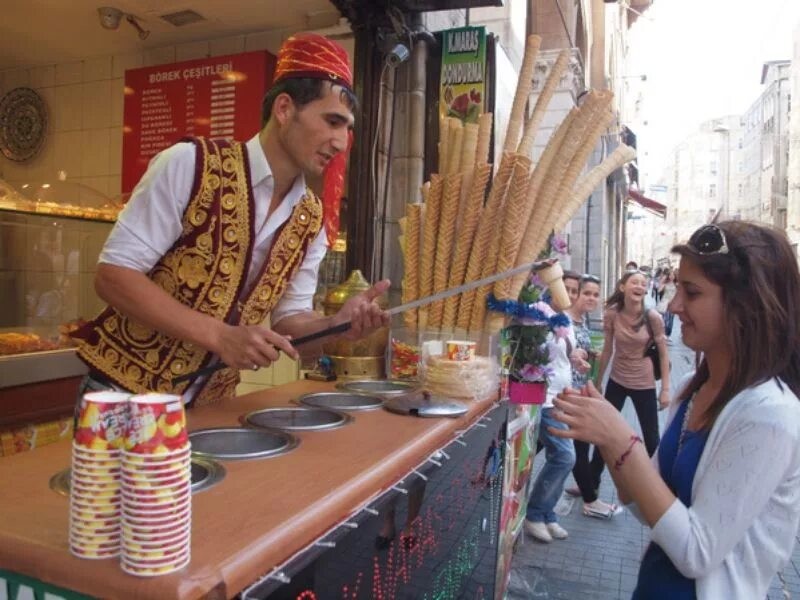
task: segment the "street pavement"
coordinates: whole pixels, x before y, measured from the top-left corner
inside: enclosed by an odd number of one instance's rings
[[[566,540],[555,540],[548,544],[540,543],[525,533],[521,534],[512,564],[511,580],[507,595],[508,600],[554,599],[575,600],[616,600],[629,599],[635,587],[641,557],[649,542],[649,530],[626,510],[609,520],[586,517],[582,513],[582,500],[563,495],[556,508],[560,523],[570,534]],[[670,344],[671,374],[672,390],[676,389],[676,382],[694,368],[694,352],[680,342],[680,323],[676,317]],[[795,544],[793,559],[783,573],[792,598],[800,598],[800,544]],[[610,476],[605,469],[600,490],[600,499],[611,502],[617,502],[616,491]],[[637,418],[631,402],[627,400],[622,413],[640,434]],[[769,591],[768,600],[784,600],[780,582],[776,576]],[[540,452],[534,463],[534,478],[543,465],[544,452]],[[664,410],[660,414],[660,424],[662,433],[666,414]],[[567,481],[566,487],[575,485],[571,475]]]

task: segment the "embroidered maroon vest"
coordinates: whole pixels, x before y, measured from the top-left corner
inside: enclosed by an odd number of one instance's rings
[[[238,142],[196,138],[197,158],[195,178],[189,203],[182,217],[182,234],[149,273],[150,279],[181,303],[199,312],[233,324],[253,325],[262,323],[280,299],[322,226],[322,204],[310,190],[295,207],[288,221],[277,230],[256,284],[246,297],[241,297],[252,258],[254,239],[254,204],[246,146]],[[96,318],[74,334],[79,346],[78,355],[93,369],[127,390],[137,393],[153,391],[181,394],[189,382],[173,385],[172,378],[207,366],[212,357],[210,352],[193,344],[170,337],[130,319],[109,306]],[[208,404],[234,395],[239,376],[235,369],[221,369],[210,378],[193,400],[196,405]]]

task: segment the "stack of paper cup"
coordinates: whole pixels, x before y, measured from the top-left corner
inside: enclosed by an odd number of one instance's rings
[[[121,460],[128,406],[128,394],[113,392],[91,392],[82,397],[79,405],[73,443],[70,498],[69,541],[71,553],[82,558],[101,559],[117,556],[120,552],[121,480]]]
[[[190,447],[183,405],[179,396],[160,394],[150,394],[130,397],[130,411],[126,433],[122,464],[122,570],[140,576],[160,575],[181,569],[190,562],[191,492]]]

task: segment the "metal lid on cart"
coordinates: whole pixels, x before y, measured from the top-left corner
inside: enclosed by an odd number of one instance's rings
[[[269,408],[252,412],[244,416],[243,420],[246,425],[254,427],[287,430],[326,430],[340,427],[352,421],[351,416],[325,408],[285,407],[283,408]]]
[[[424,417],[449,417],[456,418],[468,413],[468,405],[462,402],[429,395],[425,393],[411,394],[388,399],[384,402],[384,408],[394,413]]]
[[[189,434],[193,455],[221,460],[238,460],[275,457],[287,453],[299,444],[299,440],[288,432],[276,430],[241,428],[210,428],[193,431]]]
[[[336,388],[346,392],[376,395],[386,398],[410,393],[416,390],[418,386],[414,383],[394,380],[376,380],[364,379],[337,383]]]
[[[380,408],[383,404],[383,399],[377,395],[360,393],[346,392],[325,392],[305,394],[299,397],[298,400],[302,405],[314,407],[348,411],[353,410],[368,410]]]

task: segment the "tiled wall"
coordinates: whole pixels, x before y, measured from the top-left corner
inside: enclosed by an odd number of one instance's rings
[[[274,30],[251,34],[152,49],[130,54],[120,54],[58,64],[0,71],[0,95],[16,87],[25,86],[33,88],[43,97],[49,112],[48,137],[41,153],[29,162],[22,164],[0,157],[0,176],[18,188],[24,183],[43,182],[55,179],[62,170],[68,181],[86,184],[112,198],[120,193],[124,73],[128,69],[263,49],[276,53],[283,40],[291,34],[291,30]]]

